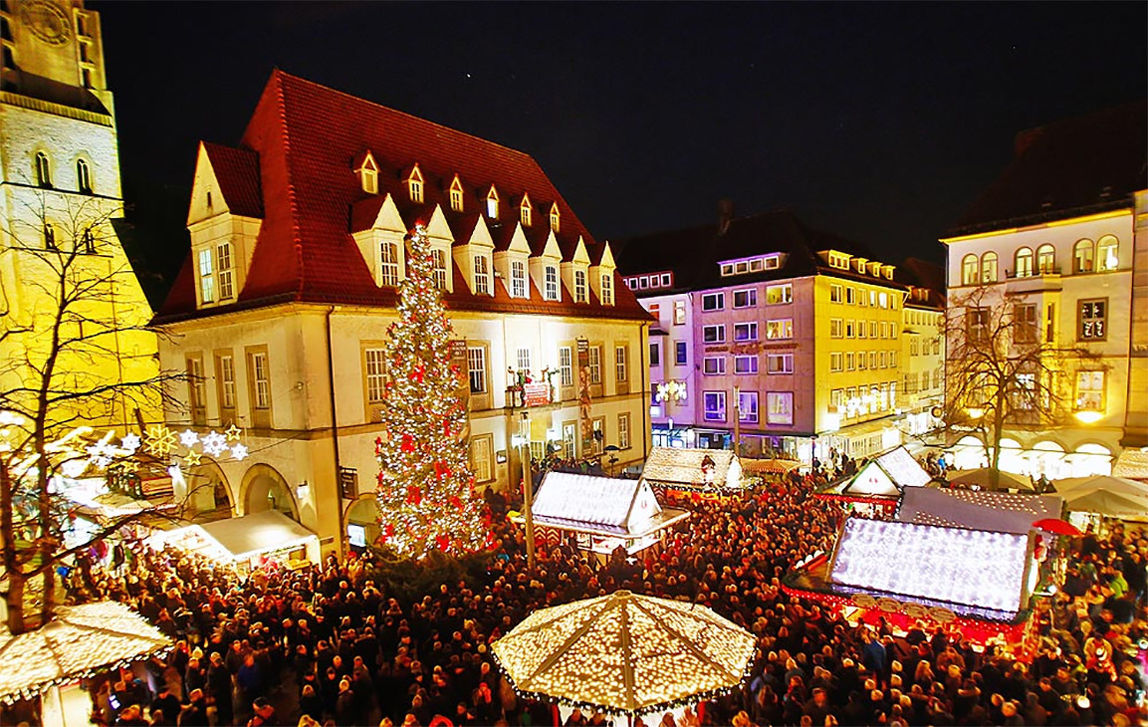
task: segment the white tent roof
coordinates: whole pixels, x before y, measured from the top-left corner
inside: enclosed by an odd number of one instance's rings
[[[195,525],[210,540],[215,542],[235,560],[243,560],[262,553],[289,547],[297,547],[318,539],[314,533],[278,511],[270,510],[253,514]]]
[[[1119,494],[1148,497],[1148,483],[1114,476],[1097,475],[1085,477],[1065,478],[1053,482],[1054,487],[1067,498],[1073,492],[1092,490],[1102,490]]]
[[[1148,498],[1140,496],[1116,493],[1108,490],[1079,488],[1066,494],[1067,507],[1070,511],[1095,513],[1104,516],[1130,520],[1148,520]]]
[[[1117,458],[1112,469],[1112,474],[1119,477],[1141,479],[1148,480],[1148,450],[1144,450],[1130,447],[1124,449]]]
[[[561,472],[548,472],[545,477],[533,502],[531,510],[536,521],[545,524],[568,525],[576,524],[611,533],[640,535],[649,530],[651,525],[670,516],[681,515],[680,511],[669,510],[663,511],[649,484],[643,480],[622,479]]]
[[[741,462],[732,450],[693,448],[654,447],[646,461],[642,473],[642,479],[658,485],[691,489],[737,487],[741,486]],[[709,485],[703,477],[702,463],[708,457],[714,465]]]
[[[900,446],[877,457],[876,461],[899,487],[923,487],[933,479],[928,473],[904,446]]]
[[[992,468],[978,468],[970,470],[960,470],[951,472],[948,477],[950,484],[975,485],[988,489],[992,476]],[[1023,491],[1034,492],[1034,488],[1031,481],[1028,477],[1001,470],[999,474],[999,488],[1012,489]]]

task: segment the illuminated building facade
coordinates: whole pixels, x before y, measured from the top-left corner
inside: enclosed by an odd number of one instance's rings
[[[718,224],[639,237],[620,243],[619,262],[626,283],[658,321],[650,341],[653,436],[656,444],[724,448],[740,434],[742,453],[752,456],[781,451],[808,462],[814,454],[825,459],[831,448],[854,457],[866,457],[898,445],[902,440],[900,409],[905,375],[905,304],[910,287],[898,281],[895,266],[870,259],[859,247],[838,237],[809,228],[787,209],[738,219],[725,211]],[[918,302],[918,309],[928,308],[931,300]]]
[[[372,541],[378,511],[372,502],[378,468],[373,454],[388,375],[382,347],[395,314],[397,286],[406,274],[404,236],[421,224],[436,254],[436,277],[459,345],[455,360],[468,382],[470,461],[479,487],[517,487],[521,476],[520,437],[540,460],[548,449],[568,458],[594,457],[613,444],[603,463],[613,472],[645,459],[648,445],[647,313],[618,281],[609,243],[595,241],[535,161],[526,154],[276,71],[268,83],[239,146],[201,144],[188,217],[192,251],[155,322],[171,335],[160,346],[164,365],[188,371],[191,383],[179,394],[186,407],[167,413],[174,426],[197,428],[236,422],[247,431],[251,455],[245,462],[206,462],[193,474],[223,484],[217,489],[239,515],[274,507],[318,533],[325,552],[337,547],[345,533],[355,542]],[[581,372],[587,379],[589,408],[579,406]]]
[[[950,313],[969,315],[962,302],[971,290],[984,289],[984,306],[1007,306],[1016,321],[1030,328],[1033,339],[1054,348],[1084,351],[1088,356],[1066,368],[1052,385],[1066,404],[1056,409],[1054,426],[1019,420],[1010,421],[1002,444],[1001,469],[1054,478],[1108,472],[1122,448],[1148,446],[1148,300],[1145,296],[1148,266],[1143,203],[1146,187],[1146,108],[1140,102],[1018,133],[1013,161],[971,206],[957,227],[942,241],[947,247],[947,296]],[[958,465],[981,466],[985,457],[982,444],[970,435],[958,447]]]

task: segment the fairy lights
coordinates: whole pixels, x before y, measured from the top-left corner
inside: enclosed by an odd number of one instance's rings
[[[703,699],[739,687],[751,667],[756,643],[753,635],[703,606],[617,591],[613,594],[536,611],[491,647],[512,686],[521,694],[611,713],[644,714]]]

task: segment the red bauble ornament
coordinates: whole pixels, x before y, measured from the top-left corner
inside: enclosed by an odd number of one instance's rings
[[[395,529],[393,524],[389,523],[385,526],[383,536],[385,540],[389,540],[394,534]]]
[[[414,448],[414,438],[409,434],[404,434],[402,437],[401,449],[404,453],[408,453],[413,452]]]
[[[451,506],[461,510],[463,506],[461,499],[457,496],[451,496],[448,500],[448,502]]]
[[[413,382],[420,384],[424,382],[425,376],[425,366],[420,365],[409,374],[409,379]]]
[[[422,495],[421,491],[416,485],[409,485],[407,491],[407,496],[406,500],[408,504],[417,506],[421,503]]]
[[[444,462],[440,460],[436,460],[434,463],[435,475],[437,479],[441,480],[452,475],[452,469]]]
[[[377,484],[382,487],[384,480],[384,475],[382,471],[381,471],[377,473]]]
[[[443,424],[443,430],[444,436],[451,437],[451,423],[449,420],[445,420]]]
[[[441,551],[445,552],[449,549],[450,543],[450,539],[449,535],[444,534],[437,536],[436,541],[438,547]]]

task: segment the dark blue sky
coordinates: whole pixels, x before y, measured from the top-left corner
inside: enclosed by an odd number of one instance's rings
[[[182,258],[181,226],[199,138],[235,144],[273,66],[533,154],[596,236],[606,239],[712,221],[719,197],[733,198],[739,215],[791,204],[808,223],[861,241],[891,260],[914,254],[940,259],[936,239],[1007,162],[1017,130],[1148,96],[1148,3],[764,4],[258,3],[89,2],[102,16],[109,81],[116,96],[125,189],[147,235],[148,256]]]

